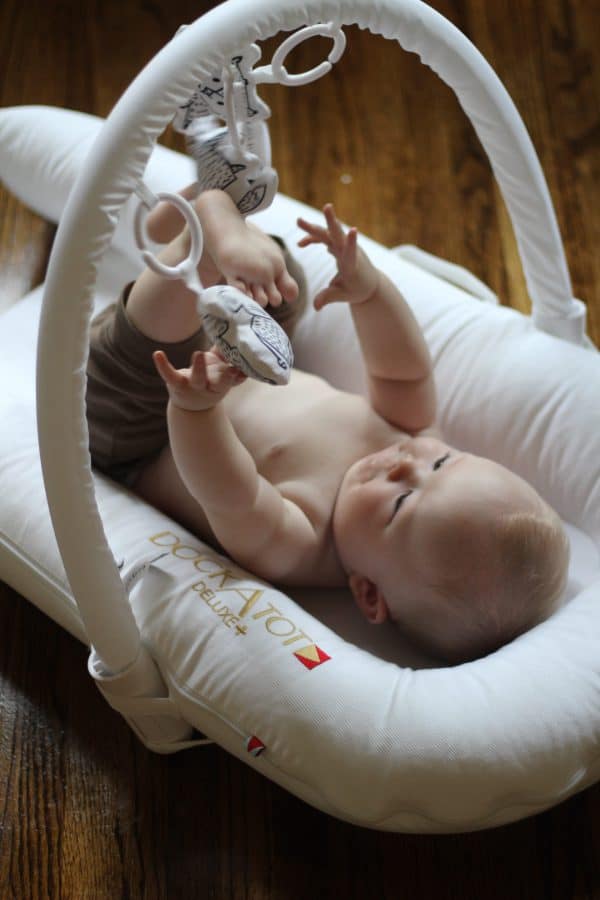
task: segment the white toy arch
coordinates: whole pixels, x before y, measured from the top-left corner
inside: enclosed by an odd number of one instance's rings
[[[93,148],[62,217],[48,272],[38,351],[37,403],[40,450],[50,513],[67,576],[93,650],[89,668],[106,695],[148,745],[165,752],[183,746],[195,725],[228,748],[236,726],[223,694],[204,701],[140,633],[140,613],[133,614],[124,580],[110,549],[98,509],[89,456],[85,408],[85,369],[92,296],[98,263],[112,236],[120,210],[137,188],[154,144],[179,106],[188,99],[205,69],[215,68],[241,46],[313,23],[356,24],[414,51],[454,90],[486,149],[509,210],[524,267],[536,326],[575,345],[561,344],[562,364],[584,371],[588,387],[581,384],[579,405],[590,411],[590,430],[596,421],[594,384],[599,380],[598,359],[586,350],[584,306],[572,297],[563,249],[545,180],[523,124],[504,88],[478,51],[448,21],[418,0],[350,0],[344,3],[308,0],[295,9],[285,0],[229,0],[180,32],[136,79],[114,109]],[[382,661],[349,655],[329,686],[329,692],[351,688],[359,696],[350,664],[369,672],[364,685],[380,684],[398,717],[379,732],[371,720],[369,736],[357,739],[365,720],[363,704],[348,702],[342,720],[333,722],[327,742],[319,747],[322,772],[307,773],[301,759],[313,723],[327,718],[327,709],[310,690],[311,707],[290,688],[283,706],[295,710],[284,730],[271,730],[265,753],[251,763],[311,803],[349,820],[394,830],[445,831],[499,824],[543,808],[593,781],[599,774],[600,695],[598,661],[586,673],[586,712],[595,730],[574,753],[578,736],[564,737],[552,760],[540,733],[527,750],[527,767],[513,748],[518,741],[526,749],[534,701],[544,722],[569,720],[568,695],[542,698],[519,683],[519,663],[529,652],[542,658],[546,639],[560,627],[554,620],[492,657],[455,670],[393,671]],[[600,534],[597,481],[590,475],[569,501],[567,487],[553,498],[561,514],[575,520],[599,546]],[[599,620],[589,612],[598,594],[598,584],[587,586],[565,618],[569,640],[581,659],[593,659],[588,642],[598,636]],[[490,711],[489,696],[478,695],[478,684],[493,685],[492,673],[505,671],[495,710]],[[296,615],[291,600],[289,609],[263,613],[273,635]],[[165,538],[161,546],[169,557],[198,560],[194,550]],[[244,707],[261,709],[261,696],[245,684],[240,689]],[[550,354],[560,342],[527,332],[527,341]],[[498,312],[499,321],[521,341],[521,323]],[[554,773],[550,791],[537,776],[543,763]],[[459,727],[450,715],[458,703],[469,721]],[[442,687],[451,699],[444,712],[437,701]],[[491,759],[489,741],[503,747],[498,758]],[[445,414],[450,424],[454,400],[450,396]],[[539,672],[552,664],[545,656]],[[503,738],[498,722],[511,736]]]

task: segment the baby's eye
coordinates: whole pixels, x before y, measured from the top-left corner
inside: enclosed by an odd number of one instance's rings
[[[389,521],[391,522],[394,517],[405,499],[412,494],[412,490],[405,493],[397,498],[394,505],[394,509],[391,517]]]
[[[434,462],[432,467],[434,471],[435,470],[439,469],[450,456],[450,455],[449,451],[446,455],[440,458]]]

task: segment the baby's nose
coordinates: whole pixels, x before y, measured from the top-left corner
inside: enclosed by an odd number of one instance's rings
[[[404,455],[402,458],[395,462],[391,469],[387,473],[387,479],[391,481],[410,480],[415,478],[416,472],[416,464],[414,458],[409,455]]]

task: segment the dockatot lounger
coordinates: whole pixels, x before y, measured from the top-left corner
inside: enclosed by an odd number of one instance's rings
[[[499,825],[542,810],[591,784],[600,774],[600,358],[585,337],[585,306],[572,298],[565,258],[546,184],[523,124],[500,82],[474,47],[441,16],[417,1],[229,0],[177,34],[133,83],[105,122],[82,114],[34,106],[0,110],[0,175],[8,188],[40,214],[60,224],[45,284],[24,298],[0,319],[0,576],[91,648],[89,670],[103,693],[151,749],[166,753],[196,744],[201,733],[304,800],[342,819],[380,829],[423,832],[461,831]],[[467,274],[409,249],[396,253],[361,237],[373,260],[395,280],[420,321],[434,357],[439,389],[440,423],[450,443],[497,460],[527,479],[561,515],[571,540],[572,558],[565,604],[550,619],[483,660],[444,668],[400,644],[396,630],[364,628],[345,592],[308,591],[286,596],[220,556],[169,518],[90,469],[84,403],[89,320],[142,266],[132,232],[136,205],[194,180],[191,159],[155,145],[157,138],[210,72],[231,72],[232,60],[258,40],[316,24],[333,38],[333,63],[343,48],[343,26],[355,22],[417,54],[453,88],[488,153],[514,225],[534,310],[531,318],[488,302],[490,293]],[[310,309],[297,328],[296,365],[318,372],[345,389],[362,391],[365,383],[348,309],[334,304],[317,315]],[[294,248],[298,214],[310,218],[314,211],[280,194],[255,219]],[[318,246],[302,253],[311,293],[323,286],[332,275],[332,262]],[[257,79],[289,80],[281,57]]]

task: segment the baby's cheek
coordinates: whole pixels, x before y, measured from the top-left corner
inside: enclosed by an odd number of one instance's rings
[[[376,567],[381,565],[381,542],[378,537],[372,523],[368,508],[364,505],[355,505],[347,509],[343,524],[343,528],[339,530],[337,542],[340,550],[345,558],[351,558],[355,567],[363,573],[376,571]]]

